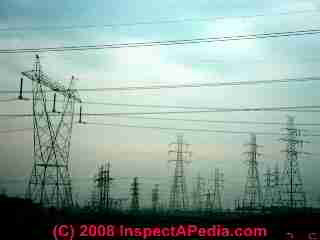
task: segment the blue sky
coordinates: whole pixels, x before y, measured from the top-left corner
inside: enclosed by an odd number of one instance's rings
[[[25,0],[3,0],[0,5],[0,49],[82,45],[109,43],[120,43],[167,40],[273,32],[283,32],[319,28],[320,6],[319,1],[299,1],[295,0],[277,1],[160,1],[130,0],[106,1],[54,1],[48,2]],[[236,41],[193,45],[114,49],[80,52],[40,53],[43,70],[52,78],[67,84],[73,74],[78,78],[77,87],[82,88],[134,86],[161,84],[197,83],[280,79],[319,76],[320,49],[317,34],[312,36]],[[93,175],[98,164],[110,159],[115,176],[125,176],[157,177],[161,180],[160,191],[168,193],[168,143],[174,141],[177,132],[145,129],[133,129],[76,125],[73,130],[71,153],[72,177],[87,179]],[[320,100],[318,94],[319,82],[230,87],[131,92],[95,93],[81,93],[83,100],[122,103],[225,107],[242,107],[312,105]],[[184,132],[194,154],[188,168],[190,193],[191,180],[199,171],[205,178],[213,167],[220,167],[226,176],[224,207],[231,207],[235,198],[243,192],[246,170],[243,153],[247,149],[242,145],[248,141],[250,136]],[[31,172],[32,160],[32,132],[0,135],[1,168],[0,177],[28,177]],[[1,90],[18,90],[20,72],[32,69],[34,62],[34,54],[0,54]],[[168,127],[203,128],[252,131],[280,131],[278,126],[261,126],[206,124],[194,124],[182,122],[113,118],[95,119],[91,121]],[[220,113],[184,115],[174,116],[184,118],[222,120],[285,121],[285,112],[271,113]],[[284,147],[277,137],[257,137],[258,143],[264,146],[260,151],[265,154],[261,159],[260,171],[264,172],[266,167],[284,159],[280,152]],[[301,158],[301,167],[307,191],[312,199],[319,194],[317,172],[320,164],[316,156]],[[88,105],[83,108],[88,112],[107,112],[148,111],[153,109]],[[32,112],[31,102],[1,103],[1,113]],[[8,121],[1,119],[0,126],[4,129],[11,128],[32,127],[32,120],[17,119]],[[166,24],[145,24],[132,26],[100,27],[109,24],[120,24],[197,18],[198,20]],[[87,193],[92,184],[89,179],[73,183],[82,201],[89,197]],[[319,113],[295,113],[296,122],[318,123]],[[131,179],[115,184],[115,195],[127,196]],[[24,191],[25,184],[5,185],[10,194],[19,194]],[[312,138],[313,143],[306,147],[306,151],[317,153],[318,138]],[[142,180],[142,192],[148,195],[153,182]],[[65,29],[61,26],[94,25],[98,27]],[[24,89],[31,89],[31,83],[26,81]],[[263,14],[259,17],[241,18],[237,16],[253,16]],[[211,20],[216,17],[226,17],[218,20]],[[18,31],[12,28],[25,28]],[[316,128],[309,129],[317,133]]]

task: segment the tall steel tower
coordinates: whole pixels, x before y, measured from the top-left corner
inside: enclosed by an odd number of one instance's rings
[[[297,149],[298,147],[302,148],[304,141],[298,138],[301,134],[301,130],[295,128],[294,123],[294,118],[288,115],[287,122],[287,128],[285,129],[287,132],[286,137],[279,139],[286,143],[286,149],[282,152],[286,152],[286,159],[281,181],[282,195],[282,206],[293,208],[301,208],[306,207],[306,196],[304,190],[298,162],[298,154],[307,154],[306,152],[298,151]]]
[[[99,197],[96,201],[96,208],[97,206],[100,210],[103,209],[109,209],[111,204],[110,202],[111,200],[110,199],[111,181],[114,179],[110,177],[110,162],[106,164],[101,165],[98,169],[98,173],[94,180],[95,184],[96,184],[95,188],[96,192],[96,197]]]
[[[157,212],[159,208],[159,184],[155,184],[154,188],[152,190],[152,208],[154,212]]]
[[[74,114],[75,102],[81,103],[78,93],[74,88],[74,77],[72,77],[69,87],[67,88],[57,82],[51,80],[46,76],[42,70],[39,57],[37,54],[34,70],[22,72],[23,75],[32,80],[33,106],[33,117],[34,135],[33,133],[34,149],[33,153],[34,159],[33,167],[26,193],[26,197],[45,206],[53,206],[59,208],[73,206],[73,202],[71,180],[69,169],[70,147],[71,138]],[[58,93],[62,100],[59,106],[59,111],[56,111],[56,103],[54,99],[53,110],[51,113],[51,103],[48,99],[52,92]]]
[[[221,211],[222,209],[222,200],[223,182],[224,184],[223,175],[224,177],[223,173],[220,172],[219,168],[217,168],[215,169],[214,182],[213,201],[212,206],[214,210]]]
[[[198,175],[196,179],[196,183],[194,187],[193,194],[193,208],[196,210],[201,211],[203,208],[203,203],[204,203],[203,199],[205,183],[204,181],[205,179],[199,175],[201,174],[199,172]]]
[[[271,170],[268,166],[266,173],[264,174],[265,178],[264,192],[263,201],[263,207],[270,208],[272,204],[272,175]]]
[[[277,207],[281,206],[281,195],[280,178],[280,172],[278,164],[276,164],[272,173],[272,207]]]
[[[169,208],[173,210],[181,209],[185,209],[188,208],[188,199],[187,194],[186,181],[184,171],[184,163],[188,161],[184,160],[184,155],[189,154],[187,155],[191,156],[191,152],[189,151],[185,151],[184,148],[185,146],[186,148],[190,145],[183,142],[183,135],[178,135],[177,137],[177,141],[176,143],[172,143],[169,145],[175,145],[177,149],[173,150],[170,150],[169,153],[175,153],[176,155],[176,160],[169,160],[169,161],[173,161],[177,164],[175,166],[173,182],[170,194],[169,204]]]
[[[138,177],[135,177],[133,182],[131,186],[131,209],[132,211],[136,211],[139,210],[139,190]]]
[[[247,209],[251,209],[252,210],[261,208],[262,198],[261,188],[260,184],[259,175],[257,164],[258,166],[257,158],[260,154],[257,152],[257,148],[259,147],[256,143],[256,138],[255,134],[251,134],[251,142],[248,144],[246,144],[250,147],[250,151],[246,152],[249,158],[247,161],[249,166],[248,168],[247,179],[246,183],[245,188],[243,203],[243,207]]]

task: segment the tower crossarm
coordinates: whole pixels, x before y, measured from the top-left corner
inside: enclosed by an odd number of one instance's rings
[[[77,96],[77,90],[73,89],[68,89],[60,83],[52,81],[49,77],[44,74],[45,73],[40,72],[40,75],[37,71],[33,70],[29,70],[31,71],[26,71],[22,72],[22,75],[33,81],[37,82],[47,87],[53,91],[55,92],[59,92],[60,93],[66,97],[71,98],[80,103],[81,103],[81,99]]]

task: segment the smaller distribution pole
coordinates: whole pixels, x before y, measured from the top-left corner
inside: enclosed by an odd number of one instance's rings
[[[22,92],[23,90],[23,79],[21,76],[20,81],[20,89],[18,99],[23,100]]]

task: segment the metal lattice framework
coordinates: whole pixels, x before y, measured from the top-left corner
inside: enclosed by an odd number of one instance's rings
[[[157,212],[159,209],[159,184],[155,184],[154,188],[152,190],[152,208],[154,212]]]
[[[184,151],[184,147],[186,147],[190,145],[184,143],[183,140],[183,135],[177,135],[177,141],[176,143],[172,143],[169,145],[176,145],[176,149],[174,150],[170,150],[169,153],[174,153],[176,154],[176,158],[175,160],[171,160],[169,161],[174,161],[176,163],[174,173],[173,182],[170,194],[169,207],[169,208],[173,210],[184,209],[188,208],[188,202],[187,191],[185,175],[184,170],[184,163],[188,161],[183,158],[185,154],[191,155],[191,151]]]
[[[193,209],[196,210],[200,211],[203,209],[204,205],[203,196],[204,196],[205,186],[205,179],[199,175],[201,174],[199,172],[198,175],[196,179],[196,184],[194,185],[193,194]]]
[[[139,201],[139,194],[140,196],[139,188],[138,177],[134,177],[133,183],[131,185],[131,211],[136,212],[134,211],[138,211],[140,206]]]
[[[286,130],[288,135],[284,138],[279,139],[286,143],[286,149],[282,152],[286,152],[286,159],[281,181],[281,205],[285,207],[294,208],[302,208],[306,207],[306,195],[303,189],[303,184],[299,167],[298,159],[298,155],[303,154],[309,154],[306,152],[298,151],[298,147],[302,147],[306,142],[298,138],[301,134],[301,130],[295,128],[294,123],[294,118],[288,115],[287,122],[287,126]]]
[[[34,150],[33,154],[34,162],[31,175],[26,192],[26,196],[34,201],[47,207],[52,206],[60,208],[73,206],[71,178],[69,170],[70,146],[74,114],[75,103],[81,101],[76,90],[73,89],[74,77],[73,76],[67,89],[59,83],[51,81],[42,71],[39,56],[37,55],[34,69],[30,71],[22,72],[23,75],[32,81],[33,105],[33,119],[34,133],[33,131]],[[55,100],[53,106],[53,111],[51,112],[52,103],[48,100],[53,92],[61,95],[63,99],[59,105],[61,111],[55,111],[56,105]]]
[[[224,174],[221,172],[220,172],[219,168],[217,168],[215,169],[214,182],[213,201],[213,209],[217,211],[221,211],[223,207],[222,204],[222,195],[224,184],[223,186],[224,181],[223,176],[224,178]]]
[[[268,167],[266,173],[264,175],[265,179],[264,177],[265,183],[264,187],[263,202],[263,207],[265,207],[267,208],[272,206],[272,185],[272,175],[270,167]]]
[[[252,210],[261,208],[262,200],[262,195],[260,182],[259,177],[259,173],[257,165],[258,165],[257,158],[260,154],[257,152],[257,148],[259,147],[256,143],[256,136],[255,134],[251,134],[251,142],[248,144],[246,144],[250,147],[250,151],[246,152],[249,158],[247,161],[249,166],[248,169],[247,179],[245,187],[244,197],[243,202],[243,208]]]
[[[280,207],[281,205],[281,195],[280,178],[280,173],[279,166],[280,165],[276,164],[272,173],[272,207]]]

